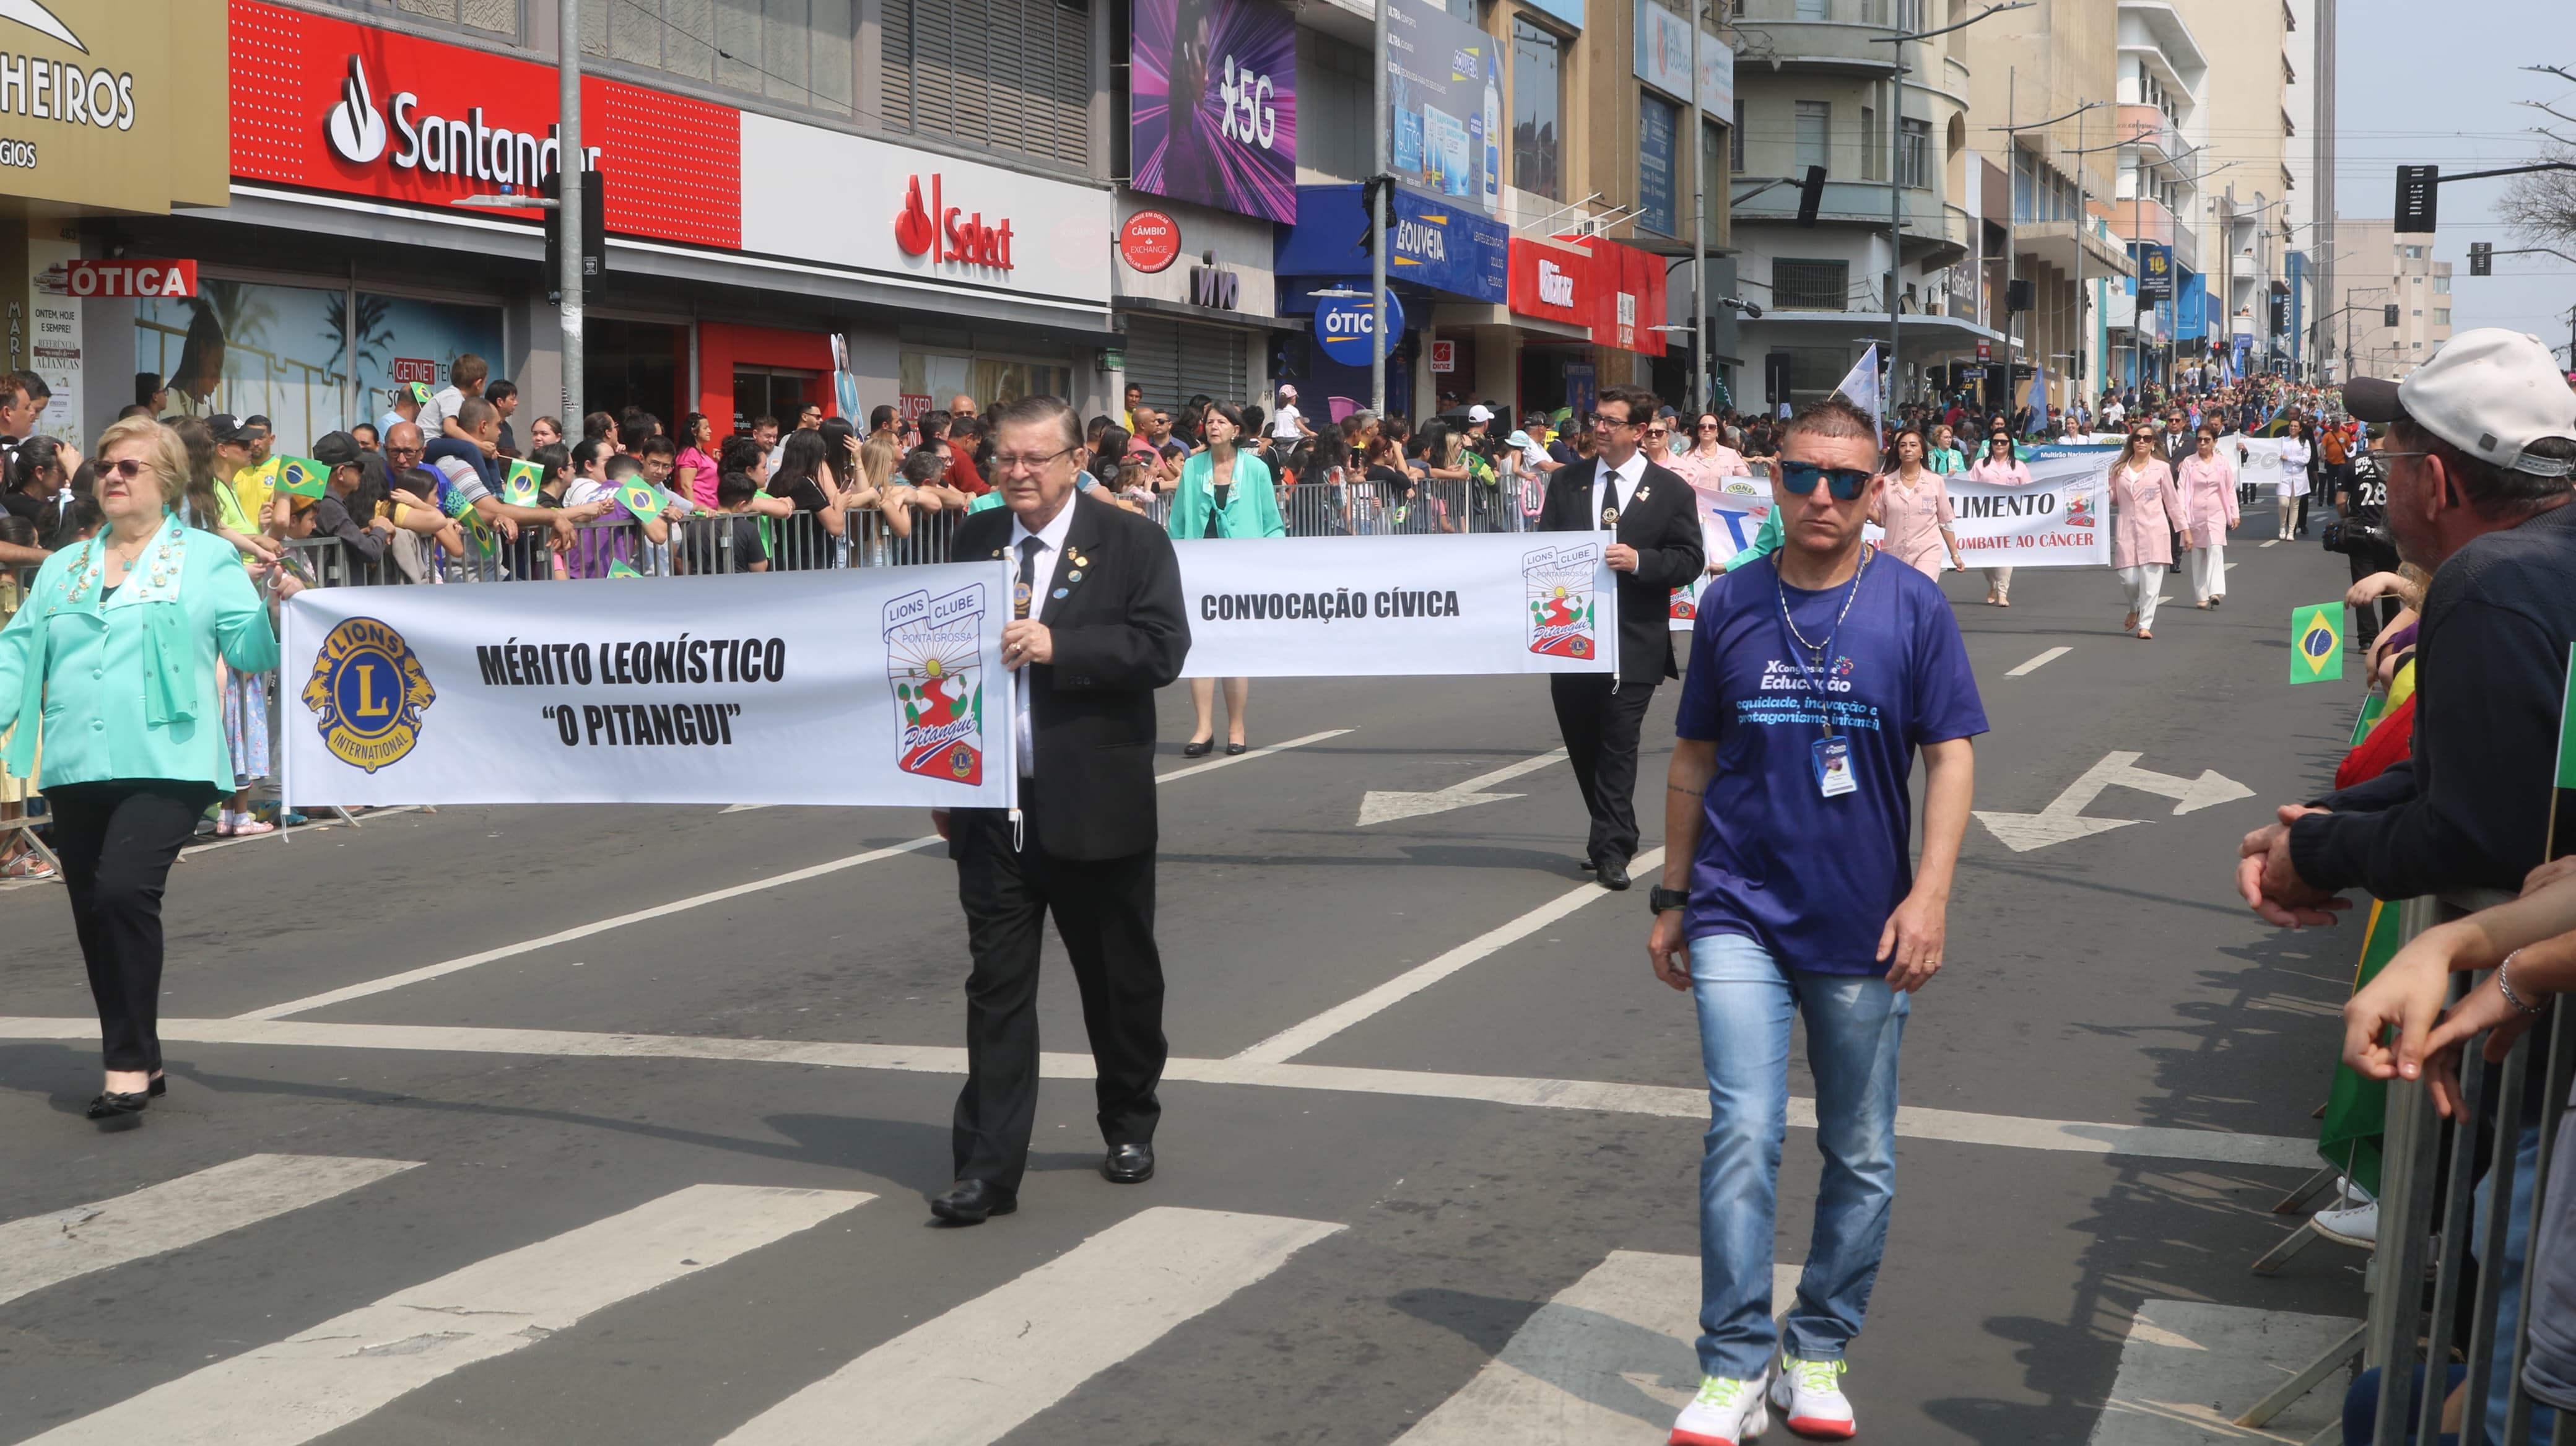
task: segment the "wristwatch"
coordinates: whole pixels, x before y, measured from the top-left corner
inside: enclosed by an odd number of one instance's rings
[[[1686,891],[1666,888],[1659,885],[1650,888],[1648,898],[1651,912],[1658,915],[1669,910],[1681,909],[1686,906],[1688,896]]]

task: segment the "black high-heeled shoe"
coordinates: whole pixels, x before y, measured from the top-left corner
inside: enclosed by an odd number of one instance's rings
[[[150,1095],[146,1092],[103,1092],[89,1103],[85,1113],[88,1119],[102,1122],[140,1115],[148,1105]]]
[[[167,1093],[166,1077],[156,1074],[149,1078],[147,1093],[150,1098],[160,1098]]]
[[[1185,742],[1182,752],[1184,757],[1195,758],[1207,756],[1215,748],[1215,739]]]

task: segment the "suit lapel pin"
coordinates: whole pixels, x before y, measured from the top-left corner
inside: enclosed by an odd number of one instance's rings
[[[1064,598],[1068,595],[1069,589],[1064,587],[1059,587],[1054,590],[1051,596],[1056,599],[1060,599]]]
[[[1643,501],[1647,499],[1650,495],[1650,490],[1648,486],[1642,485],[1637,489],[1635,496],[1636,500]]]
[[[1069,571],[1067,578],[1068,582],[1078,582],[1082,576],[1082,571],[1079,568]]]

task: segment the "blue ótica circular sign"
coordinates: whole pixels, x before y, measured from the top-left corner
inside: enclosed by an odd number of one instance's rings
[[[1377,308],[1368,300],[1366,279],[1336,283],[1333,289],[1359,293],[1348,297],[1318,297],[1313,331],[1326,356],[1344,365],[1367,366],[1370,361],[1370,337],[1383,335],[1382,350],[1389,352],[1406,327],[1401,303],[1390,290],[1385,296],[1386,317],[1383,329],[1378,326]]]

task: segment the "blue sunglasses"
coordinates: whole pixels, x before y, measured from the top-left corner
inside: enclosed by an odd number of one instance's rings
[[[1812,494],[1820,479],[1827,483],[1832,497],[1841,502],[1858,498],[1876,474],[1868,470],[1826,468],[1814,464],[1784,461],[1779,464],[1779,484],[1792,494],[1803,496]]]

